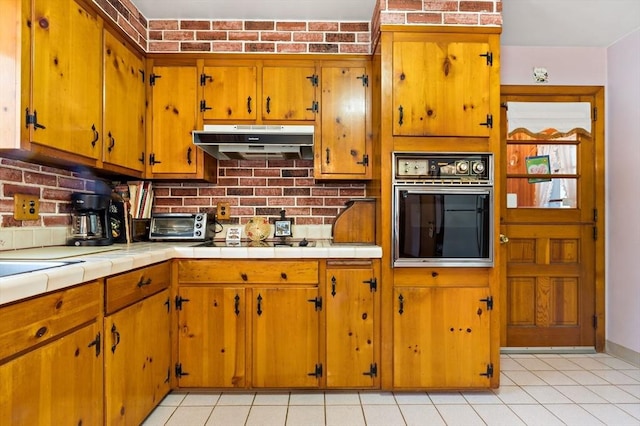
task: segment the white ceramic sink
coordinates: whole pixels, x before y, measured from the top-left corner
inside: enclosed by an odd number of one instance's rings
[[[81,262],[82,261],[58,261],[28,260],[0,260],[0,277],[2,277],[29,272],[58,267]]]

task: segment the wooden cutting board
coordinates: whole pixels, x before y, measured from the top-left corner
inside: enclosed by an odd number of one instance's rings
[[[52,260],[86,255],[117,250],[121,249],[120,247],[108,246],[83,246],[79,247],[73,246],[52,246],[50,247],[42,247],[26,249],[0,251],[0,259],[11,260]]]

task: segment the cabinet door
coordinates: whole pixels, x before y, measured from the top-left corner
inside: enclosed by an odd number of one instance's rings
[[[397,388],[478,388],[490,386],[489,378],[485,375],[490,361],[490,319],[491,311],[487,309],[487,303],[481,300],[489,296],[489,288],[425,288],[407,287],[394,289],[394,342],[393,346],[394,364],[393,384]]]
[[[103,423],[102,412],[102,387],[103,381],[101,344],[95,339],[100,335],[101,325],[95,322],[10,361],[0,366],[0,418],[5,424],[18,425],[97,425]]]
[[[105,106],[104,115],[104,162],[134,170],[143,171],[145,158],[144,154],[145,138],[145,103],[144,64],[141,58],[109,32],[104,31],[104,65],[105,79],[104,102]]]
[[[491,132],[490,127],[487,116],[492,114],[490,107],[491,81],[491,66],[487,55],[491,55],[489,44],[482,42],[458,42],[442,36],[432,41],[399,41],[393,43],[393,134],[397,136],[455,136],[488,137]]]
[[[213,67],[205,67],[201,78],[204,83],[204,100],[205,104],[201,106],[205,120],[256,120],[257,86],[257,72],[255,66],[217,66]]]
[[[196,129],[197,121],[197,105],[198,75],[196,66],[177,66],[175,67],[153,67],[154,82],[152,92],[152,148],[150,164],[153,174],[195,174],[197,170],[197,156],[204,155],[193,145],[191,132]]]
[[[180,286],[179,291],[179,298],[183,300],[182,309],[178,311],[178,338],[179,364],[186,375],[180,376],[178,382],[180,387],[245,387],[246,382],[245,375],[245,290],[241,288],[203,287],[195,287]]]
[[[318,78],[314,67],[288,67],[266,66],[263,69],[262,87],[262,119],[266,121],[277,120],[315,121],[317,108],[316,97],[316,90]]]
[[[327,268],[326,273],[327,294],[326,299],[326,365],[327,387],[370,387],[374,385],[375,370],[377,366],[374,353],[374,291],[368,282],[374,278],[374,269],[369,266],[360,268]]]
[[[319,296],[317,287],[298,288],[294,287],[280,288],[270,287],[252,289],[252,316],[253,320],[252,351],[253,387],[318,387],[321,374],[319,360],[319,311],[315,302]]]
[[[171,347],[170,343],[169,312],[170,302],[168,289],[119,311],[112,315],[105,317],[105,410],[106,424],[112,425],[121,424],[140,424],[149,413],[170,390],[170,376],[172,372],[170,358]]]
[[[101,61],[102,47],[101,24],[95,14],[73,0],[34,0],[32,60],[32,97],[31,112],[37,113],[37,121],[46,128],[38,128],[31,133],[31,140],[36,143],[93,159],[101,159],[102,147],[99,134],[101,128],[102,94],[102,84]]]
[[[321,139],[316,155],[320,161],[320,169],[322,174],[338,174],[343,178],[350,178],[367,177],[368,168],[368,147],[366,130],[367,98],[367,84],[368,78],[364,67],[328,67],[322,69],[321,120]]]

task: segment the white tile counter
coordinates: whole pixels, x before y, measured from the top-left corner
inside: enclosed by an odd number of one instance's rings
[[[11,302],[127,271],[152,264],[176,258],[207,259],[254,259],[349,258],[382,258],[382,250],[380,246],[367,245],[332,244],[330,240],[317,240],[314,247],[193,247],[196,243],[136,243],[128,245],[118,244],[108,247],[116,249],[87,255],[86,247],[79,256],[64,257],[64,260],[81,260],[82,262],[38,271],[8,276],[0,278],[0,305]],[[20,253],[35,253],[28,250],[0,251],[0,259],[21,258]],[[26,255],[22,258],[37,259],[47,259],[47,247],[38,249],[38,255]],[[59,255],[60,247],[51,247],[51,259]],[[73,253],[73,247],[68,247],[68,252]]]

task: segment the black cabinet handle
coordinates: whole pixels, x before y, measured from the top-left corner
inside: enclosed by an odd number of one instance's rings
[[[94,123],[91,128],[93,132],[93,138],[91,142],[92,147],[96,147],[95,146],[99,138],[99,133],[96,128]]]
[[[398,298],[399,304],[399,308],[398,312],[401,316],[404,312],[404,298],[402,294],[400,294]]]
[[[267,100],[266,105],[266,111],[268,115],[270,112],[270,104],[271,98],[269,97],[267,97],[266,102]]]
[[[236,294],[234,298],[234,313],[238,316],[240,312],[239,309],[240,298],[239,295]]]
[[[404,116],[403,111],[403,107],[401,106],[400,105],[398,109],[399,113],[399,119],[398,123],[401,127],[403,124],[403,120]]]
[[[111,152],[113,149],[115,145],[115,139],[112,135],[110,131],[108,134],[109,141],[108,152]]]
[[[144,280],[144,277],[141,277],[139,282],[137,283],[137,287],[142,288],[140,287],[146,286],[151,284],[152,280],[151,278],[146,278],[148,279]]]
[[[336,281],[337,281],[335,276],[332,276],[331,281],[331,295],[335,297],[336,293]]]
[[[47,333],[48,329],[46,326],[42,326],[44,327],[41,327],[36,331],[35,336],[36,338],[40,338],[44,336]]]
[[[190,165],[192,164],[191,153],[192,153],[192,149],[190,146],[187,151],[187,164]]]
[[[247,112],[250,113],[252,112],[251,103],[252,99],[253,98],[249,97],[247,99]]]
[[[114,339],[114,343],[111,348],[112,353],[115,353],[116,347],[119,345],[120,341],[120,333],[118,332],[115,324],[113,324],[111,330],[112,335]]]
[[[243,281],[247,281],[248,279],[248,277],[246,273],[241,273],[241,277]]]
[[[256,311],[258,316],[260,316],[261,315],[263,311],[262,310],[262,301],[263,299],[260,293],[257,298],[257,311]]]
[[[330,164],[330,148],[326,148],[326,164]]]

